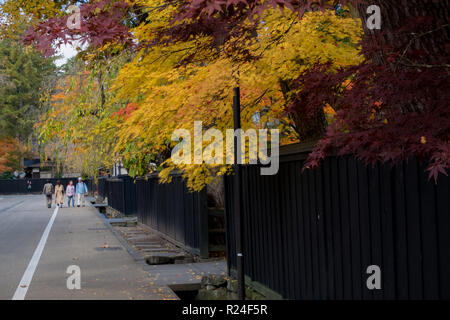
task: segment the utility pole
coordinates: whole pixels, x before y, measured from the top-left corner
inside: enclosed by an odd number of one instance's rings
[[[234,214],[236,238],[237,270],[238,292],[238,300],[245,300],[245,285],[244,262],[244,258],[243,254],[244,250],[243,239],[243,218],[241,202],[241,166],[239,163],[238,156],[241,153],[237,149],[241,147],[240,136],[235,134],[234,143],[234,167],[235,171],[234,182]],[[233,103],[234,125],[234,131],[241,129],[240,108],[240,88],[236,87],[234,90]]]

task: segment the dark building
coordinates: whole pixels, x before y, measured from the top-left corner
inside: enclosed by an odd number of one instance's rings
[[[42,164],[40,159],[36,159],[24,159],[24,171],[27,179],[32,178],[32,179],[47,178],[52,178],[53,174],[53,164],[49,161],[46,162]]]

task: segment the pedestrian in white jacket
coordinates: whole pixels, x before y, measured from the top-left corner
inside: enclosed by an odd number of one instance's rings
[[[85,195],[87,195],[88,191],[88,189],[86,185],[83,181],[81,177],[79,179],[78,177],[78,182],[76,186],[77,205],[77,207],[80,207],[82,205],[84,208],[85,206]]]

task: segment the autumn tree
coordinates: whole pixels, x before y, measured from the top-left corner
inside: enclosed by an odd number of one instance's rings
[[[413,156],[428,164],[429,175],[436,180],[439,173],[445,174],[450,164],[450,108],[448,103],[450,91],[449,72],[449,1],[373,1],[381,8],[382,26],[381,31],[369,30],[366,23],[366,6],[359,4],[358,8],[364,23],[366,35],[362,43],[364,56],[368,59],[356,67],[344,70],[331,79],[324,75],[323,69],[298,78],[300,83],[310,82],[310,77],[323,79],[328,82],[329,101],[342,107],[334,126],[329,126],[327,133],[311,156],[308,165],[315,167],[335,146],[340,150],[340,154],[353,153],[367,162],[381,161],[394,163]],[[351,90],[345,90],[341,85],[343,78],[352,78]],[[316,106],[320,101],[312,99],[311,104]]]
[[[202,120],[205,127],[215,127],[224,131],[232,125],[231,98],[232,88],[239,83],[242,92],[243,110],[243,123],[245,128],[263,128],[274,125],[281,129],[284,143],[298,141],[302,127],[286,115],[286,108],[292,92],[286,84],[295,79],[295,75],[318,62],[329,63],[337,68],[358,63],[358,42],[362,30],[359,22],[351,17],[338,16],[332,10],[325,14],[311,13],[303,20],[288,12],[284,14],[278,10],[266,11],[263,23],[254,24],[241,34],[211,46],[211,36],[199,33],[191,38],[153,43],[154,36],[171,27],[171,21],[178,8],[174,6],[166,6],[160,1],[136,1],[133,13],[139,12],[147,18],[130,30],[139,46],[129,47],[119,41],[115,47],[134,51],[134,59],[121,68],[109,91],[111,97],[106,108],[112,112],[111,119],[104,119],[105,123],[112,121],[117,128],[114,150],[133,176],[144,174],[150,170],[149,161],[165,169],[160,173],[166,178],[168,173],[176,169],[184,171],[191,187],[197,189],[210,182],[213,176],[224,174],[228,167],[209,168],[205,166],[174,166],[169,160],[171,148],[176,144],[171,139],[172,132],[178,128],[192,129],[195,120]],[[247,51],[236,48],[242,41],[246,42]],[[316,42],[322,42],[326,48],[316,46]],[[123,105],[122,109],[115,111],[117,105]],[[48,116],[48,124],[54,117]],[[93,56],[97,51],[91,47]],[[255,122],[255,114],[259,120]]]
[[[395,163],[412,156],[428,162],[429,175],[436,179],[439,172],[445,174],[450,162],[449,136],[450,132],[448,95],[450,91],[448,78],[449,56],[449,1],[373,1],[356,0],[339,2],[343,5],[349,4],[358,10],[365,26],[366,35],[362,44],[365,61],[356,67],[342,69],[335,75],[327,65],[317,65],[300,76],[295,82],[298,88],[306,88],[293,98],[289,112],[295,117],[315,120],[320,114],[325,101],[339,109],[334,125],[330,126],[307,162],[307,167],[314,167],[336,147],[340,154],[351,153],[368,162],[382,161]],[[249,1],[229,2],[200,0],[185,2],[176,16],[177,20],[185,19],[192,30],[200,28],[196,24],[206,19],[212,19],[221,24],[225,18],[233,27],[222,31],[221,37],[231,35],[234,29],[239,28],[243,16],[251,17],[259,15],[271,5],[290,9],[302,16],[308,11],[318,9],[324,10],[340,1]],[[377,5],[381,10],[382,30],[368,30],[366,22],[368,5]]]
[[[99,166],[111,166],[117,158],[113,152],[112,145],[115,140],[116,123],[109,117],[121,107],[110,104],[110,95],[108,91],[111,80],[117,72],[112,59],[108,60],[109,64],[106,68],[101,64],[87,64],[89,59],[84,61],[75,57],[65,65],[52,94],[47,96],[43,102],[46,110],[36,125],[39,135],[39,141],[43,155],[54,159],[58,167],[65,171],[78,172],[93,176],[97,174]],[[119,59],[114,60],[118,66],[123,63]]]
[[[239,84],[243,90],[244,126],[252,126],[251,117],[258,112],[278,121],[286,130],[286,138],[294,133],[302,140],[319,137],[319,143],[307,162],[307,167],[314,167],[336,148],[340,154],[351,153],[368,162],[382,161],[394,163],[412,156],[428,162],[429,173],[436,178],[439,172],[445,173],[449,165],[448,46],[448,1],[376,1],[370,3],[364,0],[332,1],[251,0],[237,1],[207,0],[185,1],[98,1],[82,6],[84,30],[75,31],[64,27],[64,16],[45,21],[28,34],[27,41],[45,50],[53,43],[83,39],[97,47],[113,43],[134,52],[136,60],[124,66],[113,86],[117,104],[129,105],[123,115],[118,117],[119,143],[115,150],[124,157],[142,156],[143,151],[155,153],[169,149],[167,133],[178,124],[195,119],[204,119],[208,125],[229,126],[229,110],[231,87]],[[343,28],[332,28],[337,18],[352,19],[358,15],[366,34],[359,45],[355,42],[359,32],[348,32],[349,23]],[[368,5],[376,4],[381,8],[382,30],[368,30],[366,22]],[[302,27],[309,32],[301,38],[295,38]],[[291,46],[304,48],[294,55]],[[332,115],[325,122],[324,109]],[[278,61],[282,67],[273,69],[273,63]],[[286,48],[292,50],[283,61]],[[288,69],[289,77],[279,74]],[[278,16],[278,10],[284,10],[284,15]],[[355,53],[361,49],[361,55],[359,59]],[[123,28],[134,25],[132,30]]]

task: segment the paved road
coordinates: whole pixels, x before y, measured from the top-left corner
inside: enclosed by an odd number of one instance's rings
[[[44,196],[26,195],[22,196],[0,196],[0,300],[8,300],[14,297],[19,299],[175,299],[171,291],[167,288],[155,286],[140,264],[132,258],[92,207],[78,208],[46,209]],[[68,266],[77,265],[81,271],[81,290],[68,290],[66,281],[71,275],[66,273]]]

